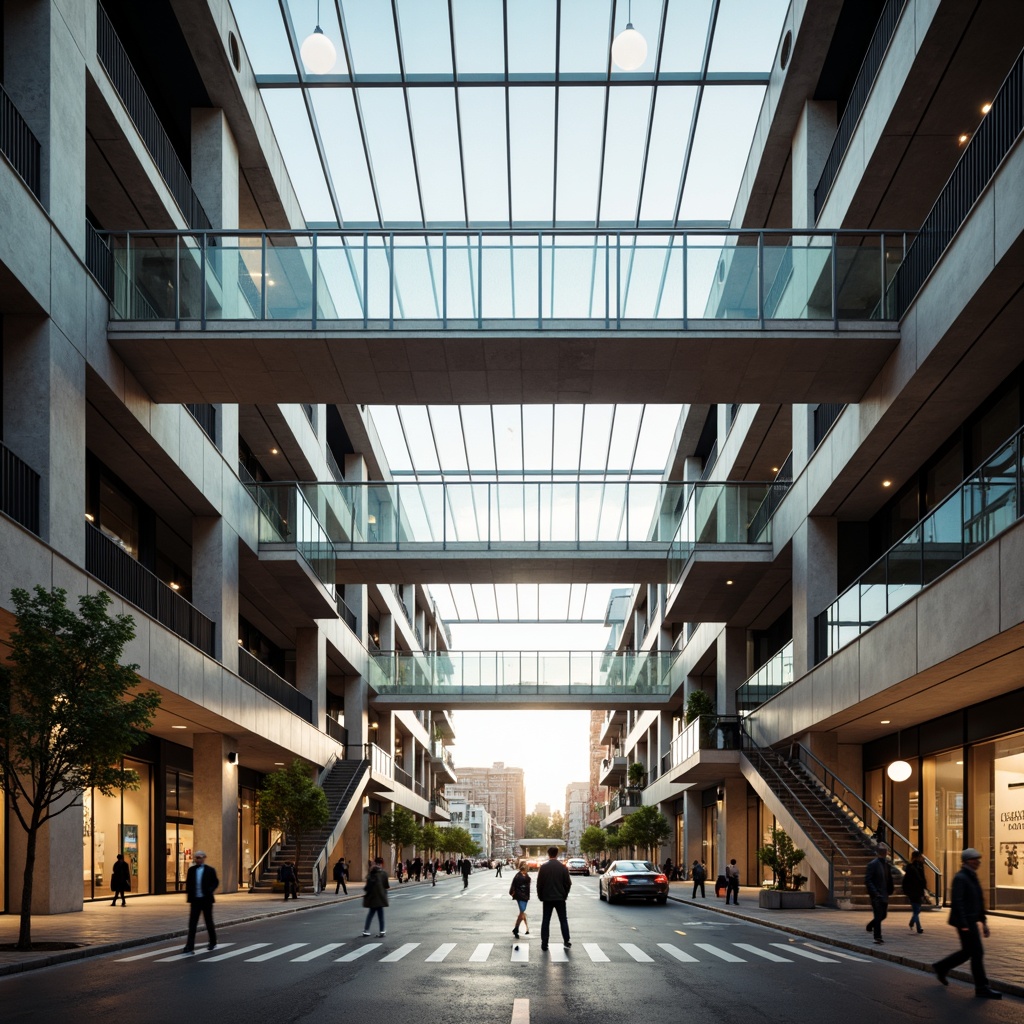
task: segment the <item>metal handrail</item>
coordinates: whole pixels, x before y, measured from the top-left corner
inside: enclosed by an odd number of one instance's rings
[[[867,839],[871,834],[867,811],[877,820],[879,827],[885,829],[887,834],[903,842],[911,853],[919,848],[873,809],[864,798],[849,786],[807,748],[795,740],[791,745],[791,752],[795,750],[798,763],[821,785],[832,801],[860,827]],[[923,857],[924,863],[935,875],[936,887],[933,895],[938,903],[942,890],[942,872],[928,857]],[[894,849],[891,840],[888,844],[891,853],[905,864],[909,862],[909,855],[905,856]],[[862,809],[859,815],[848,806],[853,801]],[[811,762],[822,772],[821,777],[811,766]],[[842,792],[837,792],[837,786]]]
[[[254,891],[256,887],[258,874],[262,867],[264,861],[268,861],[275,850],[280,847],[284,838],[284,834],[280,833],[277,838],[264,853],[249,869],[249,892]]]
[[[313,864],[312,875],[313,890],[316,895],[326,887],[326,873],[330,850],[334,848],[338,840],[336,833],[338,829],[336,824]],[[369,765],[368,760],[365,756],[366,750],[365,745],[363,749],[364,756],[357,766],[348,785],[335,805],[334,811],[338,814],[337,821],[340,822],[345,808],[351,800],[351,796]],[[320,777],[319,786],[326,778],[328,769],[326,766]],[[337,759],[335,754],[328,762],[328,767],[333,767],[333,762]]]

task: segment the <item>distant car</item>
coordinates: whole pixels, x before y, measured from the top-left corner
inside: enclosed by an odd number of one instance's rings
[[[569,858],[566,863],[567,868],[570,874],[583,875],[590,875],[589,866],[586,860],[582,858]]]
[[[653,900],[662,905],[666,904],[669,888],[668,878],[657,867],[648,861],[628,860],[618,860],[612,862],[599,879],[599,898],[613,904],[622,899],[645,899],[649,902]]]

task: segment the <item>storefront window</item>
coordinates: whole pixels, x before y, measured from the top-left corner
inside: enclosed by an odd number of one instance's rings
[[[250,788],[239,787],[239,820],[238,824],[239,840],[239,885],[248,886],[250,870],[259,858],[259,831],[256,821],[256,791]]]
[[[923,813],[928,817],[922,822],[924,855],[942,871],[944,901],[948,901],[953,877],[961,865],[960,854],[964,848],[964,756],[962,748],[925,758],[922,763]]]
[[[110,895],[110,875],[118,853],[123,853],[131,872],[132,893],[151,892],[150,866],[152,859],[152,775],[150,765],[125,758],[123,765],[137,772],[141,786],[136,790],[119,791],[108,798],[95,789],[83,792],[83,895],[85,899],[101,898]]]
[[[981,744],[972,748],[970,761],[971,799],[970,843],[982,852],[984,857],[979,876],[986,891],[986,902],[991,910],[1024,911],[1024,734],[1020,733],[991,743]]]
[[[183,891],[188,868],[191,862],[194,843],[193,818],[193,778],[191,774],[169,769],[165,775],[166,807],[165,885],[167,892]]]

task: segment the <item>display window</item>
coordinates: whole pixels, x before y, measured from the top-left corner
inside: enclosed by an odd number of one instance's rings
[[[186,873],[191,862],[194,845],[194,783],[192,774],[169,768],[165,774],[165,812],[166,822],[164,874],[165,892],[184,892]]]
[[[971,843],[983,853],[984,857],[979,873],[990,910],[1024,912],[1024,732],[987,743],[978,744],[971,749],[970,774]]]
[[[922,822],[923,851],[926,857],[942,871],[943,901],[949,902],[952,880],[961,865],[960,855],[965,846],[964,795],[964,753],[961,747],[922,759],[921,772],[924,818]]]

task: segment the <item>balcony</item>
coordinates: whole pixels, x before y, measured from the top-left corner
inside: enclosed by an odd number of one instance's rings
[[[449,802],[442,792],[435,790],[430,799],[430,814],[432,820],[450,821],[450,817]]]
[[[307,722],[313,723],[312,701],[287,681],[243,648],[238,647],[238,673],[240,677],[255,688]]]
[[[40,144],[4,89],[0,85],[0,150],[34,195],[39,199],[41,186],[41,149]]]
[[[40,529],[40,478],[38,474],[4,445],[0,442],[0,511],[39,537]]]
[[[611,757],[603,758],[598,784],[602,786],[617,787],[625,780],[627,772],[627,757],[617,754]]]
[[[748,714],[793,683],[793,641],[791,640],[738,688],[736,696],[736,708],[740,715]]]
[[[601,745],[609,744],[618,738],[622,729],[626,725],[627,716],[625,708],[611,708],[606,713],[599,739]]]
[[[214,657],[214,638],[215,624],[184,598],[173,590],[95,526],[86,521],[86,551],[85,568],[103,584],[207,655]]]
[[[1011,527],[1024,514],[1024,428],[1013,435],[995,454],[857,579],[816,620],[816,661],[824,660],[853,641],[983,545]]]
[[[434,741],[430,748],[430,756],[432,763],[438,767],[437,775],[447,776],[446,782],[457,782],[457,776],[453,758],[450,751],[439,741]]]
[[[662,777],[673,783],[713,783],[725,777],[740,777],[739,756],[742,744],[741,720],[738,716],[706,715],[696,719],[673,739],[670,749],[662,759]]]

